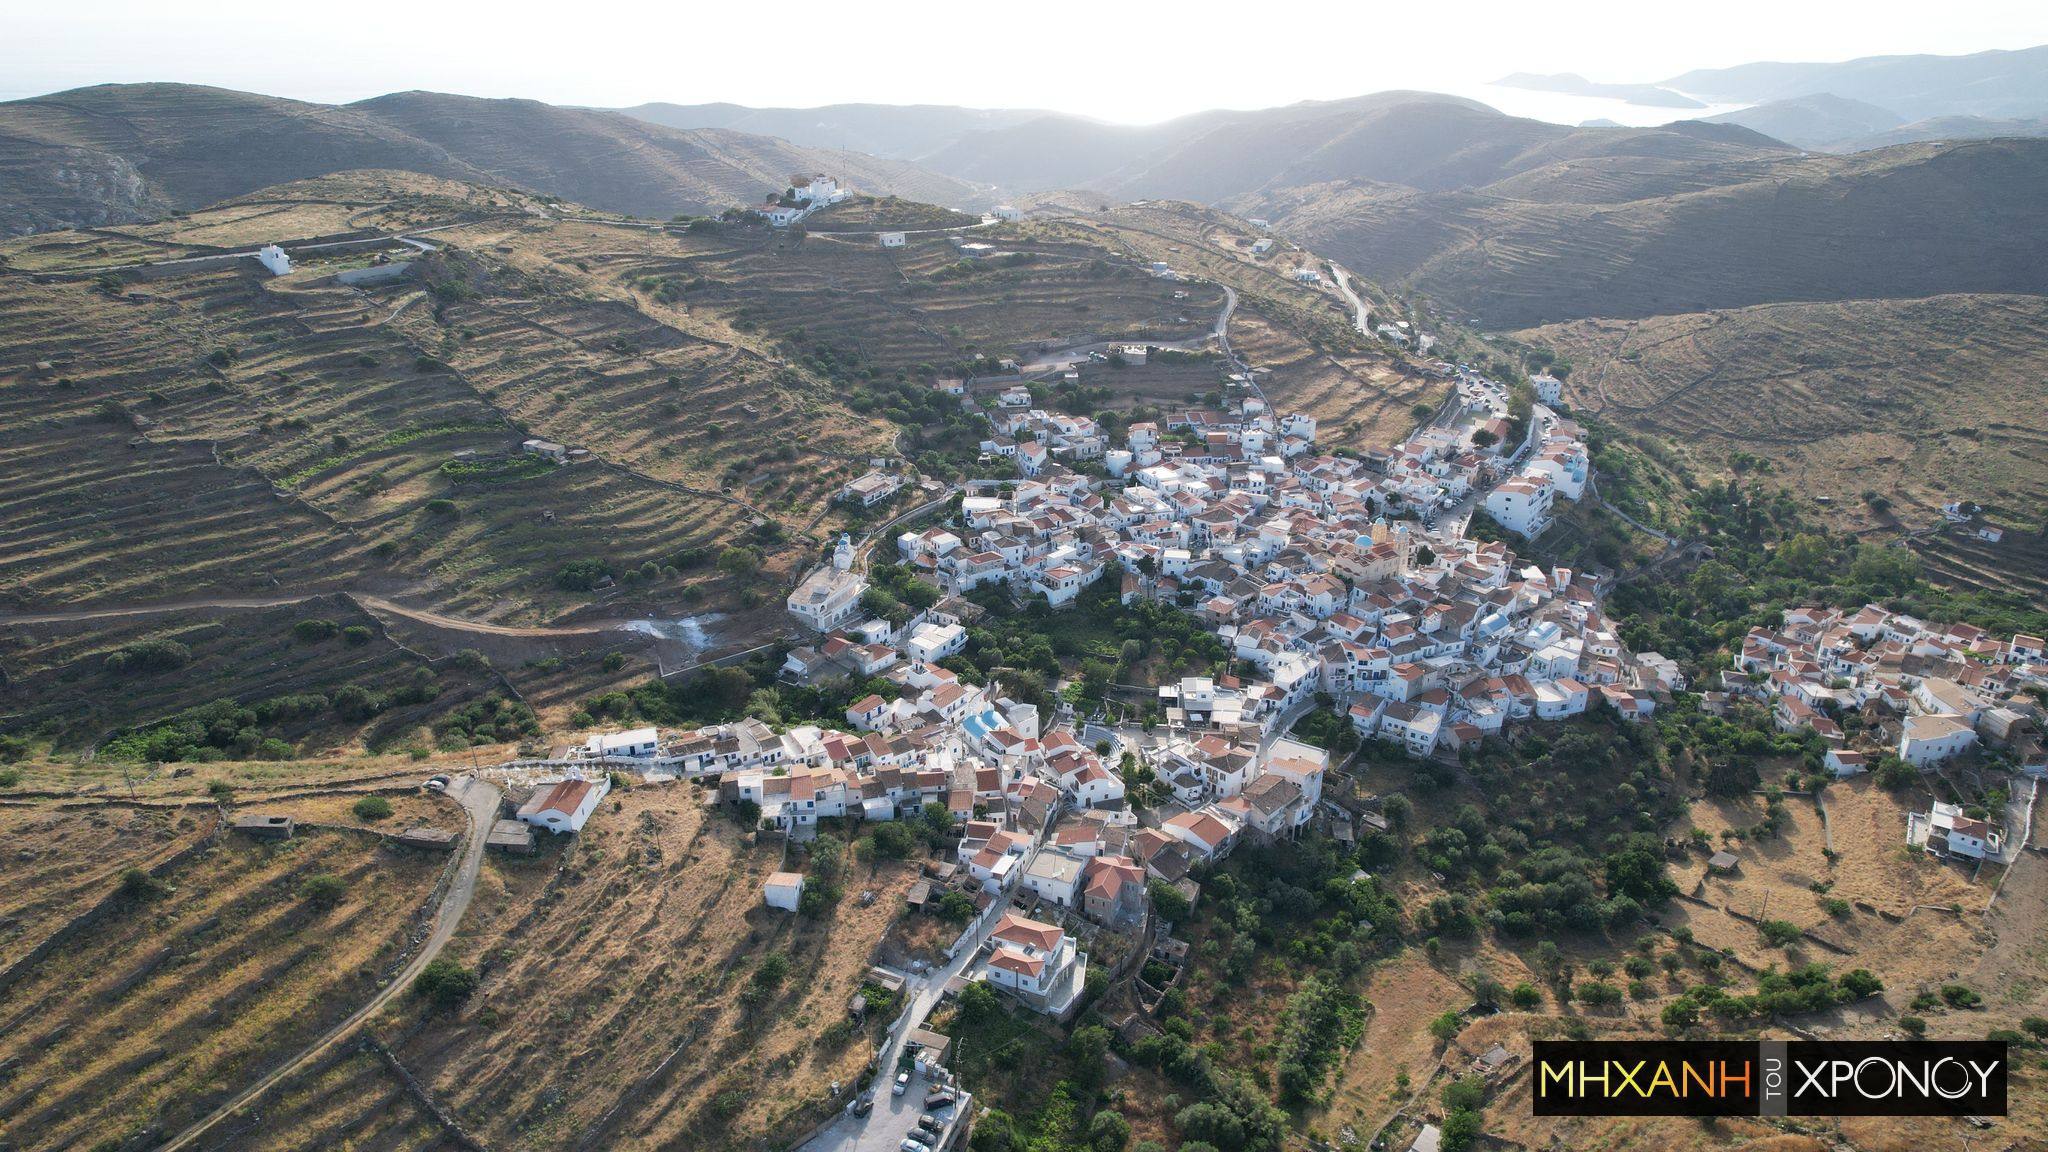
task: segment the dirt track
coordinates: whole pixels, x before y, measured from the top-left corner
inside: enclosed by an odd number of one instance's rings
[[[116,605],[42,613],[0,614],[0,626],[45,624],[208,609],[240,610],[269,608],[305,602],[332,593],[291,596],[243,598],[193,599],[143,605]],[[608,621],[540,627],[513,627],[473,621],[407,607],[377,596],[344,591],[339,593],[353,600],[367,611],[386,613],[443,628],[474,633],[513,637],[557,637],[595,634],[623,629],[623,622]]]

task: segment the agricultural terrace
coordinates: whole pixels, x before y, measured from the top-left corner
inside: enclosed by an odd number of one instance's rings
[[[1354,329],[1349,305],[1332,287],[1300,284],[1275,263],[1241,259],[1233,239],[1235,222],[1225,215],[1190,204],[1157,202],[1034,225],[1122,251],[1142,267],[1161,260],[1178,272],[1229,284],[1239,293],[1239,307],[1229,327],[1232,347],[1248,364],[1261,369],[1260,385],[1279,410],[1303,412],[1319,420],[1319,442],[1327,447],[1384,447],[1399,441],[1413,429],[1415,405],[1440,403],[1449,388]],[[1226,228],[1224,247],[1213,237],[1217,228]]]
[[[0,647],[17,695],[1,718],[9,730],[65,751],[97,746],[107,761],[135,766],[222,758],[283,760],[386,745],[432,747],[458,728],[464,738],[477,733],[486,696],[507,697],[503,683],[487,665],[473,658],[428,659],[391,641],[379,622],[345,597],[331,596],[225,614],[199,610],[11,627]]]
[[[615,793],[576,841],[527,859],[492,856],[451,955],[482,973],[482,985],[458,1013],[411,1028],[418,1005],[401,1006],[382,1029],[404,1060],[469,1127],[495,1146],[519,1140],[559,1147],[583,1137],[610,1148],[738,1147],[805,1132],[827,1114],[826,1085],[854,1083],[885,1013],[873,1013],[865,1031],[848,1024],[847,1008],[915,876],[912,865],[884,860],[870,867],[866,847],[837,858],[842,897],[816,918],[768,909],[760,896],[767,874],[787,865],[820,880],[836,867],[819,859],[818,841],[808,852],[761,843],[686,785],[636,787]]]
[[[3,1118],[9,1138],[24,1146],[53,1147],[84,1140],[153,1140],[186,1125],[353,1010],[401,958],[407,934],[446,858],[398,851],[369,832],[307,830],[291,841],[262,843],[224,832],[211,846],[154,876],[141,870],[93,878],[93,897],[108,908],[102,918],[41,959],[0,993],[0,1059],[12,1066]],[[137,815],[89,810],[37,818],[42,844],[54,845],[92,834],[51,824],[134,821]],[[176,838],[204,836],[218,818],[209,808],[164,813]],[[112,866],[123,854],[109,851],[101,860]]]

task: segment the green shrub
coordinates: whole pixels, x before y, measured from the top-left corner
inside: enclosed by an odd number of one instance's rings
[[[172,670],[183,666],[190,661],[191,654],[188,646],[175,640],[159,639],[138,642],[124,646],[109,654],[105,661],[109,672],[156,672]]]
[[[357,818],[366,821],[375,821],[389,818],[393,813],[393,808],[389,800],[381,796],[372,795],[360,798],[352,806],[351,810]]]
[[[428,964],[414,980],[411,989],[413,994],[427,1001],[435,1010],[446,1010],[457,1006],[474,992],[480,981],[476,973],[447,958],[437,958]]]
[[[1915,1036],[1924,1035],[1927,1029],[1926,1021],[1921,1017],[1910,1015],[1904,1015],[1899,1018],[1898,1022],[1901,1029]]]
[[[303,642],[314,643],[325,641],[338,633],[341,629],[334,621],[325,619],[305,619],[297,622],[293,627],[294,635]]]
[[[1963,1008],[1976,1008],[1982,1005],[1982,996],[1963,985],[1944,985],[1940,991],[1941,998],[1952,1007]]]
[[[117,890],[119,898],[131,904],[147,903],[160,899],[169,893],[169,888],[141,868],[130,868],[122,873]]]
[[[369,627],[361,625],[352,625],[342,629],[341,633],[346,642],[353,646],[360,646],[368,644],[374,638],[374,633]]]
[[[1775,947],[1788,948],[1800,938],[1802,930],[1795,924],[1780,920],[1765,920],[1758,924],[1759,933],[1766,942]]]
[[[349,886],[344,879],[331,873],[321,873],[308,878],[300,889],[301,898],[312,907],[327,909],[338,905],[346,895]]]

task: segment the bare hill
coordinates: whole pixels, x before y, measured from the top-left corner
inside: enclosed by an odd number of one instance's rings
[[[1995,117],[2038,116],[2048,111],[2048,45],[2012,51],[1989,51],[1960,56],[1906,55],[1867,57],[1836,63],[1795,63],[1761,62],[1726,68],[1691,71],[1662,82],[1662,86],[1709,99],[1761,103],[1825,92],[1886,107],[1909,119],[1961,114]]]
[[[1749,108],[1706,118],[1709,123],[1737,124],[1803,148],[1841,150],[1875,134],[1900,127],[1907,121],[1904,116],[1876,104],[1823,93],[1763,103]]]
[[[777,137],[805,147],[848,149],[883,157],[917,160],[973,133],[1008,127],[1055,114],[1038,110],[983,109],[938,105],[839,104],[812,108],[755,108],[729,103],[689,105],[651,103],[617,110],[635,118],[682,130],[713,128]]]
[[[526,189],[614,211],[662,217],[755,201],[797,172],[829,171],[855,187],[964,206],[986,199],[975,188],[899,163],[848,153],[811,151],[783,141],[724,130],[678,131],[611,112],[561,108],[526,100],[489,100],[430,93],[400,93],[346,106],[321,105],[185,84],[103,85],[0,105],[0,230],[11,234],[148,219],[171,209],[193,209],[287,181],[351,170],[400,170]]]
[[[2034,415],[2048,402],[2048,300],[2038,296],[1942,296],[1925,299],[1786,304],[1633,320],[1582,320],[1517,333],[1570,359],[1569,402],[1615,422],[1653,432],[1694,453],[1716,471],[1737,451],[1764,458],[1796,492],[1831,498],[1837,512],[1865,527],[1920,526],[1935,522],[1940,505],[1958,499],[1983,503],[2014,541],[2038,531],[2048,513],[2048,444]],[[2031,562],[2008,558],[2008,572],[2037,595],[2048,583],[2037,555]],[[1883,512],[1861,499],[1865,490],[1882,495],[1894,505]],[[1994,547],[1986,572],[1999,568]]]
[[[2040,292],[2048,289],[2048,267],[2032,256],[2048,241],[2048,207],[2032,192],[2048,174],[2048,141],[1996,140],[1950,144],[1922,144],[1840,157],[1753,154],[1708,164],[1607,157],[1565,158],[1484,189],[1433,193],[1357,183],[1239,198],[1229,205],[1242,214],[1268,216],[1290,234],[1384,282],[1408,281],[1481,325],[1510,327],[1585,316],[1633,317],[1771,302],[1920,296],[1952,292]]]

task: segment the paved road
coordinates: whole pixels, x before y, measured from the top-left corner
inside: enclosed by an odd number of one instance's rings
[[[1349,301],[1353,306],[1355,311],[1354,326],[1362,335],[1371,336],[1370,319],[1370,306],[1351,288],[1349,274],[1343,267],[1332,261],[1331,266],[1338,289]]]
[[[944,967],[925,974],[922,985],[915,985],[905,1012],[891,1028],[889,1040],[879,1059],[880,1072],[875,1081],[876,1107],[869,1117],[861,1118],[845,1113],[801,1148],[801,1152],[895,1152],[923,1112],[923,1099],[930,1082],[914,1074],[906,1094],[897,1098],[890,1091],[909,1028],[924,1019],[938,1006],[948,982],[971,968],[990,932],[1010,903],[1007,895],[989,907],[951,961]],[[1019,874],[1028,869],[1038,856],[1041,844],[1035,839]]]
[[[457,871],[434,914],[430,933],[414,957],[385,988],[313,1044],[162,1145],[156,1152],[175,1152],[195,1146],[197,1141],[227,1117],[249,1106],[264,1093],[343,1042],[394,999],[408,991],[414,978],[434,959],[453,936],[472,897],[485,850],[485,838],[497,815],[501,793],[494,785],[459,777],[450,792],[462,805],[471,820]]]

